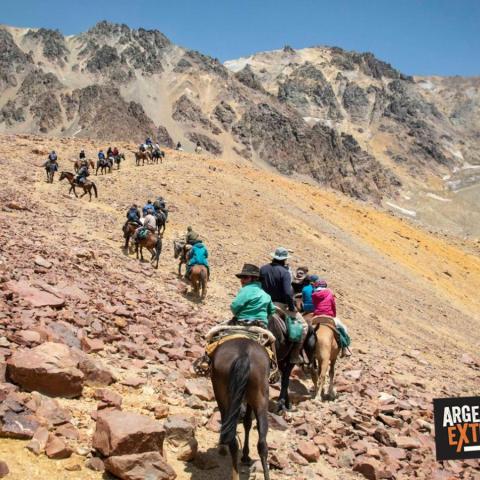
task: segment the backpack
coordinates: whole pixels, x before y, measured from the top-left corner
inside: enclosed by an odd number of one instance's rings
[[[286,319],[287,331],[288,337],[291,342],[298,342],[301,340],[303,329],[302,323],[293,317],[287,316]]]
[[[146,238],[149,232],[150,231],[146,228],[141,228],[143,229],[140,229],[137,235],[138,237],[138,239],[142,240]]]

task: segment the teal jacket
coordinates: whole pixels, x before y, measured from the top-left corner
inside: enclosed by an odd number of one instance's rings
[[[208,251],[203,243],[195,243],[189,253],[189,257],[188,266],[190,267],[194,265],[204,265],[209,267],[208,258]]]
[[[263,289],[260,282],[253,282],[241,288],[231,305],[231,310],[238,320],[259,320],[268,325],[268,317],[272,315],[276,311],[271,298]]]

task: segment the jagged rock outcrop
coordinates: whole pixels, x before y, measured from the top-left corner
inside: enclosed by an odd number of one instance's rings
[[[200,126],[210,131],[215,134],[221,133],[221,130],[206,117],[199,106],[194,103],[187,95],[183,95],[173,104],[172,114],[172,118],[177,121],[187,124],[193,127]]]
[[[231,105],[223,101],[222,101],[214,109],[213,113],[215,117],[223,127],[224,129],[228,131],[237,118],[236,114],[234,110]]]
[[[22,73],[28,65],[33,63],[31,57],[20,49],[15,42],[11,34],[5,29],[0,27],[0,89],[2,90],[8,87],[15,87],[18,83],[16,75]]]
[[[223,151],[221,146],[219,142],[203,134],[196,132],[187,132],[186,135],[191,142],[195,144],[199,143],[202,148],[208,152],[212,153],[214,155],[221,155]]]
[[[25,36],[25,38],[31,41],[42,43],[43,47],[43,53],[44,57],[53,62],[58,63],[61,65],[68,61],[67,56],[69,51],[66,45],[64,36],[57,30],[41,28],[37,30],[29,30]]]
[[[243,69],[235,73],[235,78],[248,87],[265,93],[265,91],[260,81],[259,81],[248,63]]]

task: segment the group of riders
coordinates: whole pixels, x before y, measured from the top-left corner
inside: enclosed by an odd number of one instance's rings
[[[149,152],[152,158],[157,160],[165,156],[165,154],[161,149],[159,144],[158,143],[154,143],[152,139],[149,137],[147,137],[144,143],[140,144],[138,148],[140,153],[144,153]]]
[[[271,255],[273,260],[260,268],[252,264],[244,264],[242,271],[236,275],[241,283],[241,287],[230,306],[233,317],[227,324],[245,327],[260,327],[268,330],[272,316],[276,314],[288,325],[290,321],[297,324],[299,333],[296,338],[290,338],[292,345],[290,356],[290,364],[301,364],[305,363],[303,356],[303,345],[310,327],[310,318],[323,316],[330,317],[343,338],[349,338],[347,328],[336,315],[336,303],[334,293],[329,289],[326,281],[317,275],[308,275],[308,267],[299,267],[293,276],[287,262],[290,257],[287,249],[279,247]],[[210,359],[206,354],[198,361],[201,366],[199,371],[207,371]],[[347,345],[341,344],[341,356],[349,356],[351,353]]]

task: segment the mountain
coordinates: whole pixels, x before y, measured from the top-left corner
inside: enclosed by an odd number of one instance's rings
[[[65,37],[55,30],[0,27],[0,133],[42,133],[50,135],[141,142],[147,134],[158,138],[163,145],[173,146],[179,139],[188,151],[198,142],[210,153],[241,162],[246,161],[277,169],[282,173],[300,175],[360,199],[378,202],[395,199],[395,205],[425,189],[443,189],[441,179],[467,166],[480,164],[478,131],[479,103],[478,79],[426,79],[407,77],[369,53],[348,52],[336,47],[316,47],[300,50],[290,48],[262,53],[221,64],[218,60],[175,45],[159,31],[130,28],[102,21],[85,33]],[[468,174],[465,183],[478,181]]]

